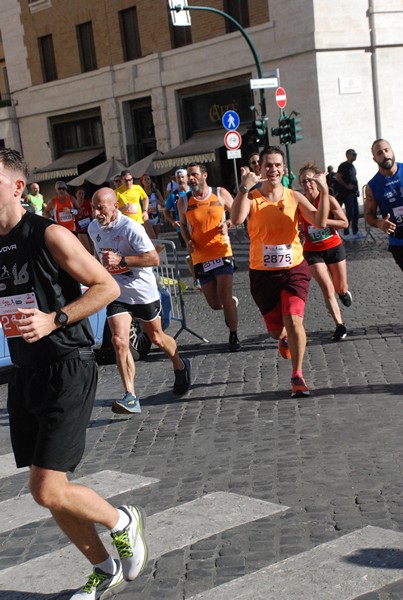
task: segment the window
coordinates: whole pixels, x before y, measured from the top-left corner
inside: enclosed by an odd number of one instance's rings
[[[81,24],[76,27],[78,44],[81,67],[81,71],[84,72],[95,70],[97,66],[95,48],[93,35],[92,22],[91,21]]]
[[[248,0],[224,0],[224,12],[228,13],[232,17],[244,28],[249,27],[249,21]],[[226,32],[229,33],[235,31],[239,31],[237,27],[229,20],[225,18],[226,26]]]
[[[102,125],[100,116],[84,117],[75,117],[73,121],[71,115],[63,119],[59,119],[59,122],[53,120],[53,137],[55,141],[57,155],[59,156],[67,152],[96,148],[98,147],[103,148],[103,136]]]
[[[129,165],[150,154],[156,150],[156,142],[151,102],[151,98],[146,98],[137,100],[128,103],[131,124],[131,128],[127,128],[128,139],[127,150]]]
[[[141,57],[141,51],[139,31],[136,7],[132,7],[119,12],[120,29],[124,58],[125,61],[129,61]]]
[[[170,30],[171,40],[171,44],[172,48],[179,48],[188,45],[192,44],[191,26],[174,26],[172,22],[170,9],[168,7],[168,18]]]
[[[57,72],[54,51],[52,35],[51,34],[39,38],[39,48],[42,71],[43,82],[49,82],[57,79]]]

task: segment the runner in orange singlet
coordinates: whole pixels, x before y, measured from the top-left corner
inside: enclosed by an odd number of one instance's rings
[[[329,196],[325,176],[321,174],[312,176],[322,194],[322,200],[317,210],[301,193],[284,188],[281,183],[284,172],[284,153],[278,146],[269,146],[260,153],[260,176],[241,168],[242,181],[231,211],[231,221],[235,224],[241,224],[248,217],[248,229],[250,240],[250,275],[251,293],[265,321],[269,334],[275,339],[279,340],[279,352],[285,358],[291,358],[292,363],[291,390],[291,397],[302,397],[311,395],[302,374],[302,367],[306,344],[306,335],[303,323],[305,303],[309,291],[310,271],[304,258],[299,235],[298,225],[300,213],[309,223],[319,228],[325,227],[329,209]]]
[[[228,230],[230,223],[226,218],[225,212],[230,210],[234,199],[227,190],[223,188],[213,189],[207,185],[207,170],[204,164],[192,163],[188,168],[188,182],[191,190],[187,196],[180,196],[177,203],[182,237],[186,241],[188,250],[192,257],[196,277],[200,282],[205,297],[210,307],[215,310],[223,309],[226,323],[230,331],[229,342],[229,351],[234,352],[241,350],[241,346],[237,336],[237,324],[238,320],[237,311],[238,299],[232,295],[234,264]]]

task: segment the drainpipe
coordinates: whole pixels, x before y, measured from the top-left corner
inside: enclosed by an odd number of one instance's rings
[[[378,69],[376,51],[377,47],[376,40],[376,32],[374,16],[374,4],[373,0],[368,0],[368,11],[370,35],[371,60],[372,74],[372,81],[374,104],[375,119],[376,139],[380,139],[382,137],[381,128],[380,107],[379,90]]]

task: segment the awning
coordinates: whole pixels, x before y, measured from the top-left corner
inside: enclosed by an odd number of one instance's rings
[[[96,149],[84,151],[65,154],[46,166],[34,169],[29,181],[44,181],[52,179],[59,179],[73,177],[79,175],[79,166],[83,167],[81,171],[85,170],[85,163],[88,163],[96,158],[104,156],[104,150]]]
[[[94,167],[68,182],[69,186],[80,186],[87,182],[97,185],[101,185],[109,181],[127,167],[120,161],[112,157],[112,158]]]
[[[133,164],[128,167],[128,169],[131,173],[135,179],[139,179],[143,174],[147,174],[151,176],[155,176],[162,175],[170,170],[170,167],[160,169],[156,168],[153,161],[157,159],[163,155],[160,151],[156,150],[154,152]]]
[[[224,146],[224,137],[226,130],[222,128],[195,134],[180,145],[168,152],[164,153],[163,158],[153,160],[154,168],[161,169],[165,168],[170,169],[177,167],[185,166],[192,162],[207,163],[216,161],[216,149]],[[247,126],[241,126],[238,130],[242,136],[247,130]]]

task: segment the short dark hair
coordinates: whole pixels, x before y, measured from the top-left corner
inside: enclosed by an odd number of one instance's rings
[[[124,177],[126,175],[130,175],[132,178],[132,175],[130,171],[128,170],[122,170],[120,174],[120,177]]]
[[[267,146],[260,152],[259,157],[259,162],[262,162],[263,156],[273,154],[279,154],[282,156],[284,164],[285,164],[285,155],[282,149],[278,146]]]
[[[0,161],[6,168],[22,175],[26,181],[29,177],[29,170],[27,164],[20,153],[10,148],[5,148],[0,150]]]
[[[191,167],[197,167],[199,168],[201,173],[207,173],[207,168],[205,164],[196,162],[192,162],[186,166],[188,170]]]

